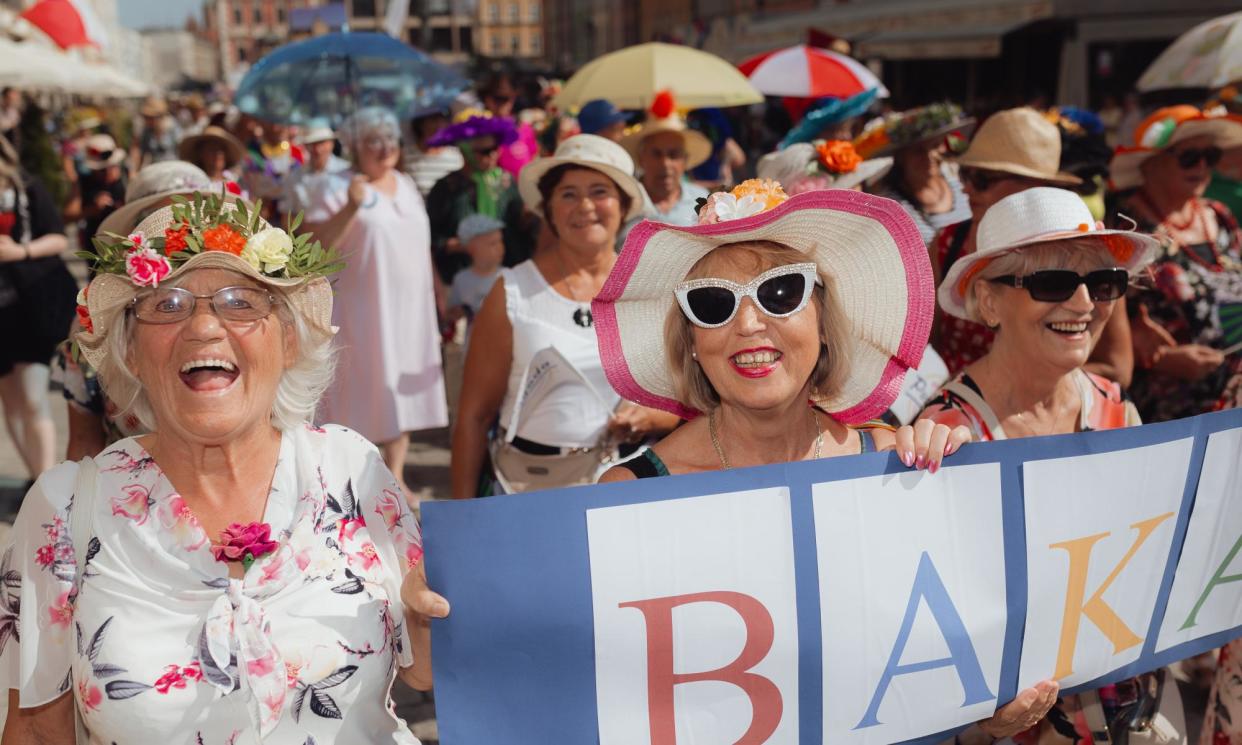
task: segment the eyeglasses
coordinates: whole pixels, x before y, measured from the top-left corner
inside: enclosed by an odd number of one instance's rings
[[[809,300],[814,285],[819,282],[817,265],[813,263],[801,263],[777,267],[764,272],[745,285],[718,278],[703,278],[683,282],[675,288],[676,297],[683,312],[690,321],[701,328],[718,328],[730,322],[735,316],[743,298],[748,297],[768,316],[776,318],[789,317],[802,310]]]
[[[177,287],[167,287],[154,290],[136,297],[131,303],[134,316],[142,322],[156,324],[167,324],[179,322],[191,317],[195,312],[198,300],[209,300],[213,311],[223,322],[246,322],[260,320],[271,314],[276,298],[270,293],[254,287],[229,287],[223,288],[210,295],[196,295],[186,289]]]
[[[1009,275],[993,278],[993,282],[1027,290],[1033,300],[1042,302],[1057,303],[1066,301],[1074,295],[1079,285],[1086,285],[1091,301],[1098,302],[1116,300],[1125,294],[1129,281],[1129,274],[1125,269],[1112,268],[1093,271],[1084,276],[1069,270],[1042,270],[1023,276]]]
[[[1020,179],[1020,177],[1008,173],[994,172],[974,168],[964,167],[959,170],[962,182],[970,186],[973,191],[980,192],[988,191],[995,184],[1005,180]]]
[[[1222,158],[1223,152],[1221,148],[1214,146],[1200,149],[1191,148],[1183,150],[1177,153],[1177,161],[1180,168],[1188,170],[1195,167],[1202,161],[1210,169],[1215,168]]]
[[[364,138],[362,145],[372,151],[379,153],[397,149],[399,143],[395,138],[379,137],[372,137]]]

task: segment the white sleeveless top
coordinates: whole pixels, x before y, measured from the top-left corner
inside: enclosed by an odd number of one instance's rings
[[[510,421],[517,393],[532,358],[543,349],[553,347],[584,376],[604,403],[570,386],[559,387],[535,410],[524,415],[517,428],[519,436],[546,445],[565,447],[591,446],[597,444],[612,411],[621,400],[607,381],[599,354],[595,329],[578,325],[574,320],[574,312],[587,306],[560,295],[549,285],[533,262],[529,260],[511,269],[502,270],[506,300],[506,311],[513,330],[513,349],[507,389],[501,410],[500,422],[506,427]]]

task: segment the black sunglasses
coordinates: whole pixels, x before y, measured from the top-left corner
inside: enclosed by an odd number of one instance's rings
[[[1183,150],[1177,153],[1177,162],[1182,169],[1190,169],[1196,167],[1202,160],[1209,169],[1215,168],[1222,158],[1223,152],[1221,148],[1214,146],[1200,149],[1191,148]]]
[[[1124,295],[1129,284],[1129,274],[1124,268],[1094,270],[1084,276],[1069,270],[1048,270],[1038,271],[1024,276],[1008,275],[992,278],[993,282],[1027,290],[1033,300],[1042,302],[1057,303],[1066,301],[1074,295],[1079,285],[1086,285],[1091,300],[1097,302],[1113,301]]]

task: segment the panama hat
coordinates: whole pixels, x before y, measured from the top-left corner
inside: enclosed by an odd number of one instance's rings
[[[842,387],[817,403],[835,418],[846,423],[866,422],[885,411],[898,395],[906,371],[919,365],[930,333],[934,307],[934,282],[927,251],[915,224],[896,201],[854,191],[831,189],[794,195],[768,211],[713,224],[680,227],[644,220],[629,233],[619,258],[592,305],[602,362],[609,382],[626,400],[691,418],[700,413],[678,399],[663,343],[665,318],[676,305],[675,288],[699,260],[721,245],[752,240],[771,240],[804,252],[834,283],[850,341],[850,372]],[[754,182],[743,182],[734,193]]]
[[[1061,136],[1056,124],[1050,121],[1041,113],[1030,107],[1021,107],[996,113],[981,124],[966,150],[957,160],[960,166],[1012,174],[1056,184],[1075,185],[1082,183],[1080,178],[1069,173],[1059,171],[1061,156]]]
[[[939,287],[938,298],[940,306],[946,313],[967,320],[966,299],[972,281],[997,256],[1030,246],[1059,241],[1091,239],[1100,241],[1122,268],[1133,274],[1153,260],[1159,243],[1151,236],[1131,231],[1105,229],[1093,216],[1085,202],[1074,192],[1053,187],[1035,187],[1004,198],[991,206],[980,220],[976,239],[977,250],[954,263]]]
[[[631,199],[631,206],[624,219],[629,220],[639,215],[643,207],[643,193],[638,182],[633,176],[634,166],[630,155],[617,143],[597,135],[579,134],[562,141],[552,156],[539,158],[527,164],[519,174],[519,192],[527,208],[538,213],[542,207],[542,197],[538,188],[539,181],[547,173],[560,165],[576,165],[601,172],[611,178]]]
[[[1160,108],[1147,117],[1135,130],[1133,145],[1117,147],[1110,165],[1110,180],[1117,191],[1143,186],[1144,180],[1141,170],[1142,163],[1158,153],[1183,141],[1200,136],[1210,136],[1215,145],[1224,149],[1242,145],[1242,120],[1225,114],[1208,114],[1190,104]]]
[[[800,142],[763,156],[757,163],[756,174],[759,179],[771,179],[780,183],[790,195],[820,184],[819,188],[851,189],[859,185],[870,184],[882,177],[892,168],[893,158],[885,157],[862,160],[848,170],[829,170],[824,164],[814,143]]]
[[[87,138],[84,144],[84,165],[91,170],[102,170],[110,166],[117,165],[126,160],[126,155],[111,136],[106,134],[96,134]]]
[[[128,234],[134,225],[152,205],[173,195],[191,193],[197,191],[208,191],[212,189],[211,180],[201,169],[191,163],[177,160],[152,164],[141,169],[127,187],[125,203],[107,216],[99,227],[98,233]]]
[[[702,134],[690,128],[681,117],[674,114],[661,119],[649,119],[637,127],[633,132],[622,139],[621,144],[635,161],[639,158],[642,142],[654,135],[666,132],[673,132],[681,135],[687,155],[686,168],[691,169],[703,163],[711,156],[712,148],[711,142]]]
[[[242,161],[246,154],[245,148],[240,141],[225,129],[215,126],[208,126],[200,133],[183,138],[178,147],[178,156],[181,160],[193,163],[198,160],[198,151],[201,144],[208,141],[218,142],[226,150],[226,163],[228,168],[234,168]]]
[[[310,327],[321,334],[331,335],[336,332],[331,323],[333,289],[325,276],[275,277],[265,274],[240,256],[226,251],[207,250],[197,254],[174,269],[161,282],[170,283],[190,271],[212,268],[236,272],[264,285],[278,289],[292,310],[306,320]],[[90,321],[90,331],[83,327],[74,337],[88,363],[98,369],[107,356],[106,341],[118,313],[123,313],[142,288],[134,284],[126,275],[99,272],[90,283],[85,294],[86,306]],[[166,205],[141,221],[131,232],[153,237],[165,235],[165,231],[175,226],[172,208]],[[272,227],[259,217],[256,223],[256,231]],[[225,202],[222,209],[235,210],[235,202]]]

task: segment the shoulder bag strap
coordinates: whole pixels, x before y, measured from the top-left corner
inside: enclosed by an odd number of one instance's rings
[[[1003,429],[993,410],[979,394],[959,379],[945,385],[944,390],[953,394],[972,407],[991,432],[993,440],[1007,439]]]

